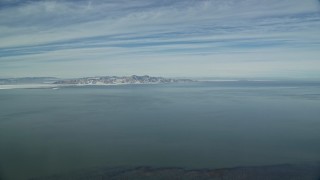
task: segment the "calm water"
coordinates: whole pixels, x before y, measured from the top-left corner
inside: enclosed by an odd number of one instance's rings
[[[132,85],[97,87],[63,88],[58,90],[46,89],[28,89],[0,90],[0,180],[25,179],[87,168],[106,166],[131,165],[171,166],[197,168],[218,168],[251,165],[263,165],[287,163],[313,162],[320,160],[320,83],[284,82],[213,82],[208,83],[173,84],[153,85]]]

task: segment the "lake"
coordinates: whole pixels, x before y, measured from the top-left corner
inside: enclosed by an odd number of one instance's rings
[[[169,84],[68,87],[57,89],[6,89],[0,90],[0,180],[17,180],[62,173],[83,169],[97,167],[136,166],[178,167],[197,168],[223,168],[228,167],[270,165],[288,163],[320,162],[320,82],[276,81],[229,81],[225,82],[204,82]]]

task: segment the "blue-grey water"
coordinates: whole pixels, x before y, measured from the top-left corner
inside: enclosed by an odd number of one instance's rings
[[[204,82],[179,84],[133,85],[62,88],[58,90],[48,89],[22,89],[0,90],[0,180],[27,179],[31,177],[44,176],[94,167],[131,166],[146,165],[162,167],[213,168],[311,162],[320,161],[320,83],[314,82],[267,82],[242,81],[238,82]]]

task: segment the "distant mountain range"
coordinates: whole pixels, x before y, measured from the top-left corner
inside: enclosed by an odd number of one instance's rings
[[[193,80],[187,79],[176,79],[170,78],[156,77],[152,77],[147,75],[141,76],[134,75],[130,76],[120,76],[122,77],[116,76],[112,76],[94,77],[90,77],[71,79],[63,80],[59,80],[53,83],[54,84],[60,84],[79,85],[106,85],[127,84],[151,84],[170,83],[191,82],[193,82]]]
[[[112,76],[90,77],[79,78],[67,79],[61,79],[53,77],[33,77],[11,78],[0,78],[0,85],[19,85],[38,84],[42,84],[63,85],[106,85],[129,84],[150,84],[171,83],[192,82],[195,80],[187,79],[166,78],[162,77],[154,77],[146,75],[142,76],[133,75],[131,76]]]

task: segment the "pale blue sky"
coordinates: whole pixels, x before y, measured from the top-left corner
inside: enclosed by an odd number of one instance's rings
[[[42,76],[73,77],[86,76],[147,74],[156,76],[211,77],[236,77],[305,78],[320,79],[320,3],[316,0],[169,0],[73,0],[42,0],[0,0],[0,77]]]

